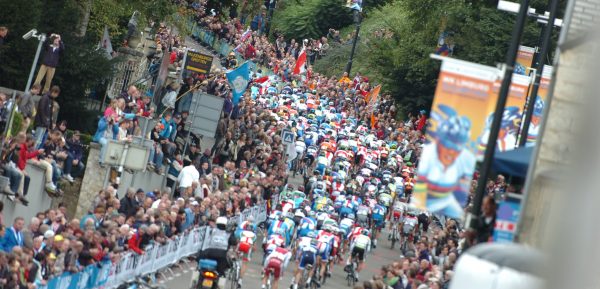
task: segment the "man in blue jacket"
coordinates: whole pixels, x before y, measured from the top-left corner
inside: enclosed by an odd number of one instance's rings
[[[59,34],[52,34],[44,44],[44,48],[43,59],[42,64],[38,72],[36,79],[35,84],[40,84],[45,75],[45,82],[42,93],[46,93],[50,89],[52,80],[54,76],[56,67],[58,66],[60,55],[64,50],[64,44]]]
[[[22,232],[21,232],[24,226],[24,218],[20,217],[15,218],[15,219],[12,227],[8,229],[3,239],[3,249],[7,251],[7,252],[11,252],[14,247],[17,246],[23,247],[24,243]]]

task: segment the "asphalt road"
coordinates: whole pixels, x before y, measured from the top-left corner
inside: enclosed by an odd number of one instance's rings
[[[378,247],[370,252],[367,257],[365,269],[359,274],[359,282],[370,279],[373,275],[377,274],[382,266],[389,264],[399,259],[400,253],[398,246],[393,250],[390,249],[390,243],[387,239],[387,235],[385,232],[379,236]],[[166,278],[158,282],[170,289],[186,289],[190,288],[190,283],[193,270],[195,270],[195,264],[187,266],[185,264],[182,268],[174,269],[173,274],[169,273],[165,274]],[[253,257],[246,273],[243,279],[243,284],[242,288],[255,289],[261,288],[261,273],[262,267],[261,262],[263,253],[261,248],[258,248]],[[334,266],[331,278],[327,280],[326,284],[322,286],[323,289],[348,288],[346,279],[346,274],[343,270],[344,263]],[[298,267],[297,264],[291,261],[279,284],[279,289],[285,289],[289,288],[294,268]],[[301,178],[290,178],[289,182],[295,185],[301,184]],[[260,244],[260,236],[256,243]],[[230,284],[226,284],[226,288],[230,288]]]

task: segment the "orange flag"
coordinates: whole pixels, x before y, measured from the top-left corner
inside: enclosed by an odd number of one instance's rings
[[[371,129],[374,129],[375,127],[376,121],[376,117],[375,119],[374,113],[371,113]]]
[[[381,85],[379,85],[372,89],[368,95],[369,96],[367,100],[366,100],[369,106],[370,106],[374,105],[377,101],[379,97],[379,94],[381,89]]]

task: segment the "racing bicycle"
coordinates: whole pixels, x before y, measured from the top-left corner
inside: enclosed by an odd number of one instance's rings
[[[391,249],[393,250],[395,246],[395,243],[400,240],[399,236],[398,225],[397,223],[393,223],[392,225],[392,229],[390,233],[390,238],[389,238],[391,242]]]
[[[233,289],[238,289],[239,285],[238,281],[240,277],[240,273],[241,267],[239,256],[236,254],[235,258],[232,258],[231,261],[232,266],[230,269],[228,276],[228,280],[230,283],[230,288]]]
[[[269,268],[269,278],[267,280],[266,289],[272,289],[272,285],[274,277],[274,270],[273,268]]]
[[[358,266],[357,260],[357,256],[355,256],[352,261],[351,265],[347,268],[346,273],[347,271],[346,279],[348,284],[351,288],[355,285],[357,281],[356,276],[356,269]]]

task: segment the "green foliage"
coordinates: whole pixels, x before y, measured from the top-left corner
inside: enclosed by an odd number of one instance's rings
[[[435,51],[440,32],[445,31],[452,33],[455,45],[453,57],[492,66],[504,61],[515,20],[514,16],[501,11],[497,11],[492,1],[438,0],[396,0],[370,12],[363,22],[352,71],[367,75],[372,81],[383,85],[383,90],[389,92],[400,102],[400,113],[412,112],[421,108],[427,108],[431,105],[439,71],[439,61],[433,60],[428,56]],[[314,70],[329,75],[341,75],[346,64],[351,44],[333,47],[326,57],[316,62]],[[539,33],[539,26],[530,20],[525,28],[521,43],[530,46],[536,46]],[[377,37],[374,32],[383,29],[393,32],[393,37],[387,38]],[[354,30],[353,25],[342,29],[342,38]],[[534,1],[536,5],[543,5],[538,1]]]
[[[11,128],[10,126],[11,132],[10,130],[10,135],[13,136],[17,135],[21,130],[23,125],[23,117],[20,112],[15,112],[13,115],[13,120]]]
[[[330,28],[338,29],[347,25],[351,24],[353,20],[350,9],[344,7],[345,0],[307,0],[300,3],[291,1],[287,3],[284,7],[276,12],[273,18],[273,27],[288,39],[317,38],[325,36]]]

